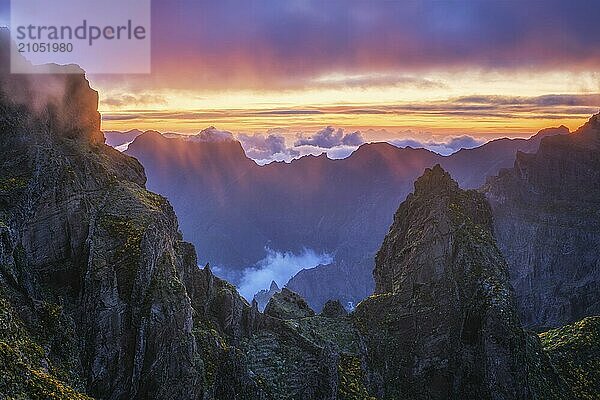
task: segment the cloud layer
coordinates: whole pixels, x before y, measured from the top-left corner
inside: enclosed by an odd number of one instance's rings
[[[364,143],[364,139],[359,131],[345,134],[342,128],[336,129],[330,126],[317,132],[309,137],[301,137],[295,142],[294,146],[311,146],[329,149],[338,146],[358,146]]]
[[[350,156],[358,147],[366,142],[361,132],[357,131],[346,134],[342,128],[326,127],[310,135],[302,133],[297,133],[292,145],[288,145],[289,135],[284,129],[274,130],[265,134],[259,133],[252,135],[242,133],[236,134],[210,126],[195,135],[187,135],[172,133],[163,133],[169,137],[175,137],[185,140],[197,142],[225,142],[239,140],[247,156],[262,165],[275,161],[281,161],[288,162],[306,155],[312,155],[317,156],[325,153],[331,159],[341,159]],[[467,135],[449,136],[442,139],[424,139],[412,138],[418,133],[411,131],[400,132],[396,134],[382,130],[376,132],[369,130],[371,134],[381,135],[389,137],[396,136],[397,138],[386,141],[398,147],[424,148],[442,155],[449,155],[461,149],[467,149],[477,147],[488,141]],[[127,132],[109,131],[105,132],[107,143],[121,151],[125,151],[133,139],[142,132],[137,129]]]
[[[248,157],[252,158],[260,164],[264,164],[275,161],[282,161],[289,162],[294,159],[310,154],[317,156],[325,153],[331,159],[341,159],[350,156],[358,147],[366,142],[361,132],[344,133],[343,129],[329,126],[318,131],[311,135],[297,134],[297,138],[290,147],[287,143],[286,137],[281,134],[271,133],[267,135],[259,134],[251,135],[239,134],[235,137],[240,141]],[[418,132],[408,131],[395,134],[382,129],[375,134],[390,137],[395,136],[399,138],[386,141],[400,148],[410,147],[415,148],[423,148],[442,155],[449,155],[463,149],[475,148],[487,142],[488,140],[467,135],[448,136],[440,139],[426,139],[413,138]]]
[[[267,256],[253,267],[248,268],[243,271],[238,287],[239,293],[250,302],[258,291],[269,288],[272,281],[275,281],[281,288],[297,273],[302,269],[311,268],[321,265],[326,265],[332,262],[332,257],[326,254],[318,254],[312,250],[306,248],[301,254],[296,254],[289,252],[278,252],[267,248]]]
[[[252,135],[244,134],[236,135],[247,155],[261,165],[276,161],[283,161],[287,162],[305,155],[318,155],[326,153],[329,158],[334,159],[346,158],[365,141],[360,132],[345,133],[343,129],[328,126],[310,135],[302,133],[297,133],[296,138],[292,145],[288,145],[285,135],[279,133],[257,134]]]
[[[554,0],[490,1],[444,1],[426,0],[415,2],[392,1],[375,3],[365,0],[216,1],[206,0],[154,0],[153,5],[152,34],[153,74],[151,79],[140,78],[147,85],[188,89],[192,86],[204,88],[272,88],[394,86],[431,87],[440,83],[417,78],[416,71],[459,68],[492,69],[600,70],[600,47],[596,44],[600,33],[595,0],[565,1]],[[326,78],[333,72],[345,73],[345,78]]]
[[[261,163],[264,163],[275,160],[286,161],[300,156],[300,152],[295,149],[287,147],[285,137],[277,134],[269,134],[265,135],[261,134],[250,135],[244,134],[240,134],[236,137],[241,143],[245,151],[247,156]]]

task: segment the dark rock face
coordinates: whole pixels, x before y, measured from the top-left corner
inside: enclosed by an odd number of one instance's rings
[[[474,191],[463,191],[438,164],[415,182],[415,190],[398,209],[392,226],[377,256],[374,274],[377,294],[361,303],[356,312],[356,320],[365,336],[369,354],[369,367],[378,374],[378,392],[385,398],[445,399],[449,398],[508,399],[532,398],[527,380],[525,335],[520,327],[514,304],[514,296],[509,283],[507,267],[493,239],[491,209],[482,195]]]
[[[315,312],[310,308],[304,298],[284,287],[282,291],[274,294],[269,301],[264,311],[265,315],[280,319],[293,319],[314,316]]]
[[[336,318],[348,316],[348,312],[346,310],[338,300],[329,300],[324,305],[320,315],[331,318]]]
[[[536,154],[518,153],[513,169],[504,170],[496,177],[490,179],[483,190],[493,209],[495,220],[495,229],[499,246],[509,265],[512,283],[515,288],[522,321],[525,326],[537,329],[559,326],[600,312],[600,204],[600,123],[598,114],[573,134],[544,138]]]
[[[145,190],[144,170],[137,161],[104,145],[100,131],[96,92],[91,90],[83,75],[44,76],[40,82],[27,76],[0,75],[2,86],[0,93],[0,292],[3,311],[19,328],[0,329],[2,356],[8,362],[25,363],[25,373],[39,378],[34,389],[46,393],[56,390],[68,398],[77,389],[102,399],[127,399],[168,398],[189,399],[210,398],[225,385],[238,396],[259,392],[254,382],[245,380],[244,372],[234,371],[232,377],[224,366],[239,364],[236,354],[228,355],[223,340],[234,343],[249,332],[255,321],[255,311],[241,298],[233,287],[198,268],[193,247],[182,240],[174,212],[166,199]],[[19,388],[0,386],[3,396],[17,396]],[[20,345],[14,344],[15,331],[32,341]],[[219,381],[211,375],[211,368],[224,368]]]

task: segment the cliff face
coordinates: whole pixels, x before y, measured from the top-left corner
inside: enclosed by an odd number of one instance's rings
[[[221,381],[211,378],[210,370],[216,365],[236,362],[219,343],[225,339],[233,343],[248,332],[252,310],[233,288],[197,267],[194,247],[182,241],[175,215],[166,199],[145,190],[144,170],[137,161],[104,145],[97,110],[97,93],[91,90],[83,75],[14,76],[2,73],[0,97],[0,313],[17,325],[0,330],[2,358],[21,365],[31,379],[1,388],[3,394],[18,396],[21,391],[31,394],[32,379],[42,399],[58,387],[67,398],[73,388],[103,399],[173,398],[196,399],[218,392],[225,385],[230,390],[252,393],[252,388],[245,389],[243,372],[230,377],[223,372]],[[20,344],[14,344],[15,331],[28,340]],[[6,370],[7,374],[18,376],[24,372]]]
[[[367,339],[370,367],[381,376],[385,398],[474,398],[485,399],[500,398],[525,399],[531,396],[527,381],[525,335],[520,327],[514,306],[514,296],[509,283],[506,265],[492,235],[492,217],[490,208],[482,195],[473,191],[463,191],[439,165],[427,170],[415,183],[415,190],[398,209],[391,227],[377,256],[375,269],[376,295],[360,304],[357,310],[357,319]]]
[[[504,170],[496,177],[490,178],[483,190],[493,209],[495,220],[495,229],[499,246],[509,265],[512,283],[515,288],[522,320],[525,325],[537,329],[559,326],[600,312],[600,257],[598,251],[600,243],[600,118],[597,114],[573,134],[544,138],[541,142],[538,152],[534,154],[518,153],[513,169]]]

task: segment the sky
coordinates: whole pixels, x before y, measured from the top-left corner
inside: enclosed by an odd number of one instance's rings
[[[241,134],[267,134],[275,132],[292,138],[330,126],[350,132],[360,131],[365,140],[390,140],[396,138],[428,140],[444,140],[465,134],[477,139],[505,136],[529,136],[544,127],[562,125],[575,129],[600,109],[600,32],[598,0],[542,1],[427,1],[277,0],[245,1],[152,0],[152,73],[148,75],[93,75],[88,78],[100,94],[100,109],[105,130],[149,129],[194,133],[211,126]],[[0,8],[0,19],[5,19],[5,8]]]

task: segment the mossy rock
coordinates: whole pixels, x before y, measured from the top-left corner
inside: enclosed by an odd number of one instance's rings
[[[0,399],[60,400],[65,399],[85,400],[91,398],[79,392],[57,377],[54,372],[59,371],[61,367],[53,365],[46,357],[46,350],[33,339],[8,301],[0,294]],[[48,305],[43,305],[51,318],[58,308]],[[67,372],[60,375],[72,375]]]
[[[568,325],[539,334],[544,349],[557,371],[571,389],[576,399],[587,400],[600,400],[600,317],[589,317],[573,324]]]
[[[365,375],[358,357],[350,355],[341,355],[338,367],[339,380],[338,395],[338,400],[376,400],[376,398],[369,395],[365,385]]]
[[[14,177],[0,178],[0,192],[11,192],[11,191],[23,189],[27,187],[29,183],[29,178],[24,176],[18,176]]]

